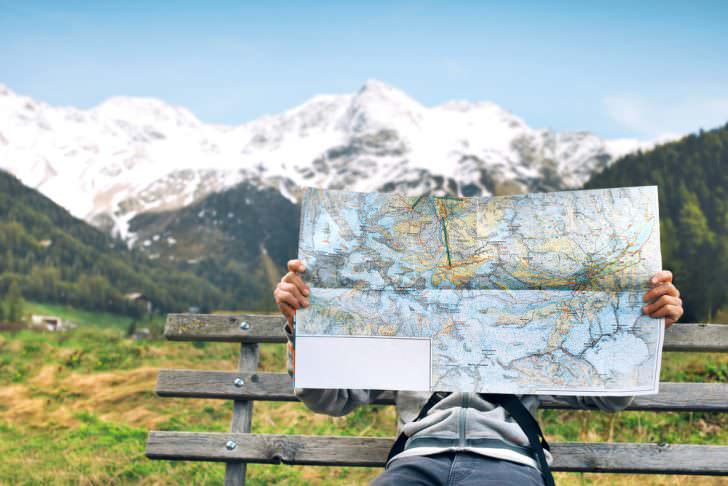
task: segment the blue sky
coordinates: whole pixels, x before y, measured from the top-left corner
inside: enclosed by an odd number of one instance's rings
[[[524,118],[531,126],[564,130],[589,130],[602,136],[651,138],[666,133],[684,133],[728,122],[728,2],[602,2],[476,2],[142,2],[0,1],[0,82],[17,92],[51,103],[88,108],[113,95],[153,96],[191,109],[202,121],[235,124],[287,109],[318,93],[353,93],[370,77],[398,87],[427,106],[453,99],[490,100]]]

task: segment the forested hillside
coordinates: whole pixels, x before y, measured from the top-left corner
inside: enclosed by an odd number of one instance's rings
[[[711,318],[719,309],[728,307],[728,237],[728,124],[721,128],[690,135],[678,141],[663,145],[651,151],[626,156],[599,174],[592,177],[585,187],[592,188],[645,185],[657,185],[659,189],[662,255],[664,268],[674,271],[676,283],[682,291],[686,313],[682,321],[703,321]]]
[[[128,292],[141,292],[149,297],[159,311],[182,311],[193,305],[208,308],[229,304],[233,301],[227,294],[206,281],[188,272],[181,272],[168,265],[150,260],[140,252],[128,250],[123,242],[115,240],[86,223],[71,216],[67,211],[36,191],[25,186],[12,175],[0,170],[0,298],[7,293],[14,281],[25,298],[47,302],[59,302],[84,308],[126,313],[138,312],[136,306],[123,297]]]
[[[71,216],[67,211],[0,170],[0,298],[15,280],[25,298],[117,312],[134,312],[134,307],[123,298],[125,293],[138,291],[148,295],[161,311],[185,310],[191,305],[206,310],[214,308],[272,310],[271,287],[284,269],[285,261],[296,255],[299,209],[277,191],[243,183],[231,189],[210,195],[197,203],[174,211],[140,214],[131,221],[130,228],[136,239],[134,252],[123,243]],[[695,134],[652,150],[625,156],[586,183],[585,188],[654,185],[659,186],[663,267],[673,270],[684,298],[686,313],[683,320],[707,321],[721,309],[728,311],[728,281],[722,276],[728,273],[728,125],[721,128]]]
[[[236,308],[259,309],[272,304],[272,287],[284,270],[287,259],[296,257],[300,208],[282,196],[280,192],[270,188],[260,188],[245,182],[230,189],[209,195],[199,202],[177,210],[141,214],[132,219],[129,227],[136,239],[135,246],[152,258],[176,263],[178,268],[191,271],[229,293]]]

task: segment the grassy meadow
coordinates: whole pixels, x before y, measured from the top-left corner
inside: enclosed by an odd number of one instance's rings
[[[129,320],[118,316],[78,312],[71,309],[29,304],[33,311],[59,315],[78,322],[79,327],[69,332],[57,333],[24,330],[0,333],[0,485],[81,484],[85,485],[128,484],[162,485],[183,484],[222,484],[225,466],[221,463],[150,461],[143,455],[148,430],[226,431],[229,426],[232,402],[209,399],[158,398],[153,392],[158,367],[218,370],[233,370],[237,367],[238,345],[225,343],[166,342],[162,339],[137,341],[124,337]],[[541,411],[547,437],[553,441],[626,441],[728,444],[728,414],[623,412],[615,414],[575,411]],[[376,406],[362,407],[346,417],[334,418],[310,413],[299,403],[255,402],[253,432],[337,435],[394,436],[394,407]],[[248,465],[248,484],[364,484],[380,472],[375,468],[339,468]],[[664,353],[662,380],[725,382],[728,378],[728,354]],[[674,485],[707,485],[728,484],[728,478],[559,473],[556,478],[559,485]],[[261,347],[261,370],[285,371],[284,345],[269,344]]]

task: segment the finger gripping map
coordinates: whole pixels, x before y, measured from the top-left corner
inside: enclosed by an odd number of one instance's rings
[[[652,276],[661,269],[657,188],[653,186],[477,198],[433,197],[307,189],[303,199],[298,253],[307,270],[303,275],[311,290],[309,307],[297,310],[295,335],[296,357],[295,386],[313,388],[354,388],[576,395],[631,395],[657,393],[664,330],[663,320],[642,315],[643,297]]]

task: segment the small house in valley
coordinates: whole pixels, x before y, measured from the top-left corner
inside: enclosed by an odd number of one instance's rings
[[[137,304],[145,313],[149,314],[153,311],[153,306],[151,300],[147,296],[140,292],[132,292],[125,295],[125,298],[129,301]]]
[[[50,331],[59,331],[64,329],[63,322],[61,318],[56,316],[36,315],[31,315],[31,322],[35,328],[42,328],[46,329]]]

